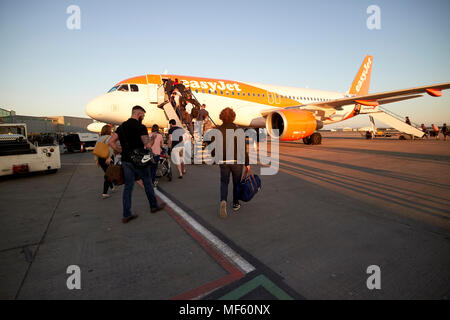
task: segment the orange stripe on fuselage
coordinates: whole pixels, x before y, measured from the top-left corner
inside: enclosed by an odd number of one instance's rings
[[[116,85],[125,83],[132,84],[147,84],[147,82],[153,84],[160,84],[161,79],[171,79],[173,82],[176,78],[187,87],[191,88],[194,93],[210,94],[235,99],[261,104],[276,107],[287,107],[301,105],[301,103],[296,100],[284,97],[282,99],[280,94],[269,92],[263,89],[240,82],[221,79],[206,78],[178,75],[148,75],[130,78],[117,83]],[[270,99],[274,103],[269,103]],[[280,101],[280,103],[276,103],[276,101]],[[267,96],[272,94],[272,97]]]
[[[116,85],[125,84],[147,84],[147,77],[145,76],[136,76],[138,77],[134,77],[126,79],[116,84],[115,87]]]

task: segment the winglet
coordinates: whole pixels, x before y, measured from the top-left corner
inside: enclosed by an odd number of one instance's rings
[[[349,91],[349,94],[356,95],[364,95],[368,94],[370,85],[371,74],[373,62],[373,56],[367,55],[364,60],[355,78]]]

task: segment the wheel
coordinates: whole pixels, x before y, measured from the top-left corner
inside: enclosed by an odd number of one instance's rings
[[[400,135],[399,138],[399,140],[406,140],[406,137],[404,135]]]
[[[316,132],[317,133],[313,133],[311,136],[304,138],[303,139],[304,144],[311,145],[317,145],[321,144],[322,137],[321,134]]]
[[[57,172],[59,170],[57,169],[53,169],[45,171],[49,174],[53,174]]]

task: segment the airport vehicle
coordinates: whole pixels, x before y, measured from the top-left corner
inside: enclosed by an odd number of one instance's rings
[[[0,176],[41,171],[46,171],[50,173],[55,173],[61,166],[59,146],[54,144],[42,145],[34,145],[27,140],[27,131],[26,124],[14,123],[9,124],[0,124]]]
[[[78,151],[83,152],[88,151],[92,151],[95,147],[98,138],[98,134],[92,133],[73,133],[67,135],[63,137],[63,142],[66,147],[68,152],[73,152]]]
[[[373,60],[373,56],[367,55],[355,77],[349,91],[345,93],[252,83],[177,75],[165,75],[151,74],[130,78],[117,83],[106,93],[90,101],[85,108],[86,113],[92,118],[106,123],[119,124],[129,118],[133,105],[140,105],[152,115],[144,119],[144,124],[149,127],[155,123],[162,127],[166,127],[169,119],[175,119],[180,126],[181,121],[168,99],[167,84],[177,78],[195,98],[197,102],[206,104],[210,117],[215,123],[220,124],[219,114],[222,109],[231,106],[236,114],[235,124],[243,127],[266,128],[271,136],[276,137],[283,141],[293,141],[302,139],[307,144],[321,144],[321,135],[317,131],[325,125],[342,121],[361,114],[369,114],[383,122],[407,134],[421,136],[421,131],[414,127],[399,123],[396,119],[379,108],[380,105],[421,97],[424,92],[434,97],[442,96],[442,90],[450,89],[450,83],[433,84],[414,88],[369,94],[369,90]]]

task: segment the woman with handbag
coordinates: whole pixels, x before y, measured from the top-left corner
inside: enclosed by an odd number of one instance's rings
[[[97,159],[97,166],[102,168],[105,173],[104,177],[102,198],[105,199],[111,196],[107,193],[110,188],[112,192],[116,191],[112,183],[108,181],[106,175],[106,171],[111,162],[113,162],[113,150],[108,145],[109,140],[111,137],[112,131],[111,126],[105,124],[102,129],[93,152]]]

